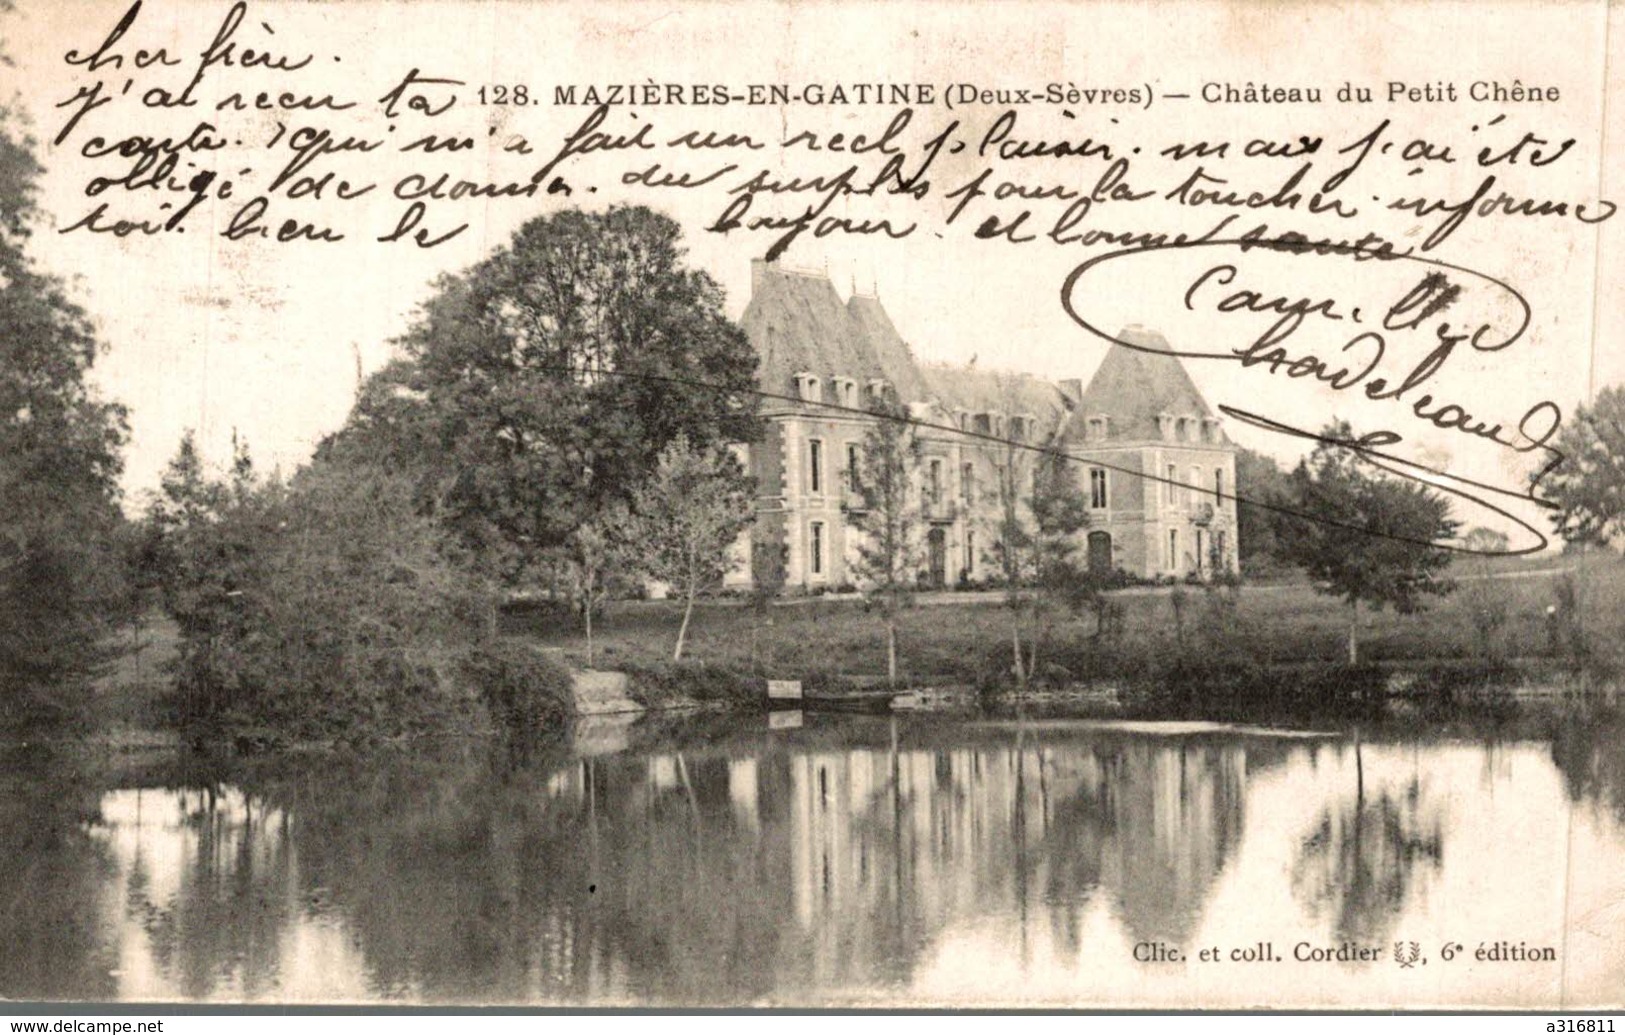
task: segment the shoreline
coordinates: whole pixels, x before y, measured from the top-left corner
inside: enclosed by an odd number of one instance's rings
[[[763,676],[730,671],[734,687],[762,684],[760,697],[705,700],[650,691],[647,668],[629,673],[629,707],[604,710],[576,710],[561,722],[532,732],[541,739],[569,734],[575,726],[600,720],[628,724],[705,715],[745,715],[790,709],[822,714],[921,715],[952,723],[976,724],[1034,710],[1047,720],[1093,722],[1257,724],[1268,713],[1272,725],[1365,718],[1493,719],[1532,706],[1611,707],[1620,701],[1620,688],[1615,680],[1594,684],[1591,675],[1536,660],[1492,667],[1456,658],[1429,662],[1390,662],[1359,667],[1298,663],[1254,668],[1242,685],[1214,685],[1217,670],[1199,667],[1176,682],[1148,683],[1146,677],[1097,677],[1060,686],[990,690],[947,676],[905,676],[890,688],[882,675],[852,675],[810,687],[800,700],[769,701]],[[201,748],[180,727],[122,725],[80,733],[3,737],[0,749],[82,749],[124,756],[178,752],[239,757],[358,751],[453,739],[500,743],[514,736],[498,727],[450,729],[352,742],[298,739],[272,746],[248,747],[223,741]],[[1297,693],[1248,693],[1260,682],[1299,688]],[[720,665],[673,663],[700,673],[717,674]],[[1309,688],[1281,676],[1309,676]],[[918,698],[916,705],[899,706],[900,699]]]

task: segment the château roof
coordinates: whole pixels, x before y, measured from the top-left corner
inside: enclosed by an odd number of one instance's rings
[[[963,411],[969,414],[990,413],[1033,417],[1046,435],[1060,430],[1062,419],[1070,410],[1071,402],[1057,385],[1028,374],[929,363],[921,368],[933,400],[948,411]]]
[[[1029,375],[918,362],[877,297],[855,294],[844,303],[826,273],[800,271],[756,259],[752,265],[752,295],[740,321],[759,358],[758,377],[764,393],[783,398],[797,398],[796,375],[889,381],[903,404],[933,403],[949,414],[1031,416],[1042,434],[1059,431],[1076,443],[1101,441],[1088,433],[1088,419],[1107,416],[1107,441],[1138,442],[1165,440],[1159,417],[1210,419],[1214,416],[1178,357],[1147,354],[1171,351],[1162,335],[1135,326],[1122,331],[1118,338],[1140,348],[1113,346],[1081,396],[1074,381],[1066,387]],[[1228,444],[1220,431],[1216,444]]]
[[[1108,416],[1108,440],[1124,442],[1160,441],[1164,438],[1158,417],[1210,419],[1215,416],[1178,356],[1158,356],[1153,353],[1171,353],[1171,346],[1161,334],[1134,325],[1121,331],[1116,338],[1127,345],[1113,345],[1082,394],[1070,428],[1076,441],[1084,441],[1088,420],[1098,416]],[[1220,431],[1219,444],[1229,444]]]
[[[856,330],[856,340],[872,349],[880,370],[879,376],[891,382],[904,400],[917,401],[925,399],[929,393],[929,385],[922,379],[920,369],[909,347],[899,334],[877,297],[854,294],[847,303],[847,312]]]
[[[794,395],[794,375],[804,372],[822,377],[843,376],[860,380],[887,379],[904,402],[924,400],[929,394],[911,352],[876,299],[856,297],[844,305],[827,276],[797,271],[757,260],[753,265],[753,295],[740,321],[759,356],[759,376],[763,391],[777,395]]]

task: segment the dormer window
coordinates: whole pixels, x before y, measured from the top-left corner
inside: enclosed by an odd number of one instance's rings
[[[1010,438],[1016,441],[1024,441],[1027,437],[1027,429],[1026,418],[1021,416],[1014,416],[1010,418]]]
[[[870,379],[867,384],[868,397],[871,404],[893,401],[894,395],[891,383],[885,379]]]
[[[1208,417],[1202,419],[1203,441],[1211,443],[1217,443],[1221,441],[1220,434],[1220,422],[1217,418]]]
[[[821,379],[812,373],[801,372],[794,375],[799,398],[803,401],[817,403],[822,402],[822,388]]]
[[[979,413],[974,415],[973,420],[973,429],[976,434],[989,435],[993,433],[992,418],[990,414],[986,413]]]
[[[859,403],[857,383],[854,379],[843,377],[835,377],[834,382],[838,405],[850,409],[855,409],[859,407]]]
[[[1171,441],[1175,431],[1175,420],[1172,415],[1164,413],[1156,416],[1159,435],[1160,440]]]
[[[1187,417],[1179,417],[1176,421],[1176,441],[1186,442],[1191,440],[1191,420]]]
[[[1102,415],[1088,418],[1087,425],[1087,438],[1092,441],[1103,441],[1108,437],[1109,429],[1109,417]]]

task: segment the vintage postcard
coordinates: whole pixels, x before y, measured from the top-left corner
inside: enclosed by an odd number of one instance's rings
[[[21,1003],[330,1004],[554,1007],[1601,1010],[1625,1008],[1625,217],[1622,8],[1575,2],[526,2],[509,0],[0,0],[0,901],[0,997]]]

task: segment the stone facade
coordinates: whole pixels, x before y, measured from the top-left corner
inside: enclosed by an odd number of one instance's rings
[[[1136,348],[1113,347],[1086,388],[1080,381],[1048,382],[1034,377],[918,363],[877,299],[855,293],[843,303],[828,278],[757,261],[753,267],[753,292],[741,322],[758,354],[766,435],[746,449],[747,468],[758,481],[758,519],[727,582],[744,587],[752,582],[752,544],[781,551],[790,591],[849,587],[857,534],[847,514],[862,501],[853,484],[853,466],[873,418],[865,412],[879,393],[905,405],[919,425],[920,460],[916,484],[924,533],[920,579],[925,585],[975,584],[995,575],[1001,484],[1026,484],[1041,449],[1061,449],[1071,458],[1092,517],[1081,543],[1093,571],[1123,571],[1142,578],[1201,576],[1236,568],[1234,447],[1185,370],[1159,335],[1133,327],[1118,336]]]

